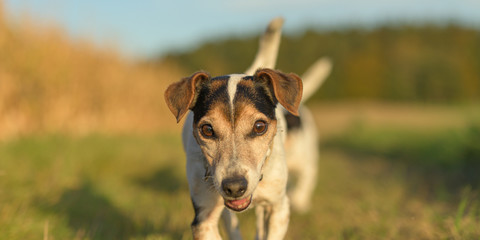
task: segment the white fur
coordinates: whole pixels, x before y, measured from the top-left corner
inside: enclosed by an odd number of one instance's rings
[[[229,79],[227,88],[230,102],[231,109],[233,110],[234,108],[233,102],[234,98],[237,88],[238,82],[242,80],[242,78],[246,76],[245,74],[231,74]]]
[[[309,109],[302,105],[299,110],[301,117],[302,128],[289,131],[286,142],[286,156],[289,174],[294,174],[296,177],[296,184],[288,190],[288,195],[291,201],[292,208],[297,211],[303,213],[309,210],[311,198],[316,185],[316,179],[318,166],[317,165],[319,154],[318,148],[317,131],[313,117]]]

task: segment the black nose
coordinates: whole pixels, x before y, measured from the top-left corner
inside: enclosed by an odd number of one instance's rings
[[[248,186],[248,184],[247,180],[243,177],[231,177],[233,178],[228,178],[223,180],[221,185],[223,190],[227,196],[236,198],[242,196],[245,192]]]

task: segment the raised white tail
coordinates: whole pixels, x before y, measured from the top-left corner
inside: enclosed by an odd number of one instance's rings
[[[303,91],[302,102],[304,102],[310,98],[320,87],[324,82],[329,75],[331,70],[332,66],[331,60],[327,57],[322,57],[309,67],[309,69],[302,75],[303,85]]]

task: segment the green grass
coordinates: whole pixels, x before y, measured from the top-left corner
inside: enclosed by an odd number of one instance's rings
[[[167,239],[179,239],[188,233],[191,211],[183,167],[184,163],[178,136],[163,135],[153,136],[92,136],[77,138],[59,135],[50,136],[30,137],[4,143],[0,145],[0,207],[0,238],[9,239],[38,239],[42,237],[46,223],[49,227],[49,234],[56,239],[117,239],[142,238],[146,236],[154,236]]]
[[[334,149],[341,150],[360,163],[371,164],[367,159],[381,159],[391,171],[401,175],[407,189],[408,194],[415,197],[419,197],[428,204],[440,203],[445,205],[445,210],[438,218],[450,217],[450,223],[440,228],[451,232],[442,237],[461,239],[480,239],[480,124],[471,123],[467,128],[449,129],[434,132],[405,129],[378,128],[368,127],[359,121],[350,127],[346,132],[331,138],[325,142],[324,147]]]
[[[190,226],[193,215],[185,174],[185,164],[179,134],[162,134],[152,135],[93,135],[81,137],[72,137],[65,135],[30,136],[0,143],[0,239],[59,239],[191,239]],[[453,188],[441,180],[435,185],[428,178],[441,179],[436,173],[429,174],[425,169],[430,165],[415,167],[416,160],[401,161],[406,155],[394,153],[399,143],[407,142],[411,145],[406,152],[413,154],[429,145],[428,136],[412,138],[408,133],[401,131],[401,137],[389,138],[397,130],[357,129],[358,133],[352,134],[352,129],[342,136],[328,141],[322,148],[322,156],[319,166],[318,185],[314,196],[312,210],[304,215],[292,213],[287,239],[480,239],[480,209],[477,184],[462,182]],[[241,228],[245,239],[253,239],[255,228],[253,211],[240,214]],[[436,133],[430,136],[440,142],[444,133]],[[457,131],[459,141],[466,137],[466,132]],[[397,164],[405,161],[409,164]]]
[[[451,188],[457,188],[468,185],[476,188],[480,187],[480,124],[470,124],[467,128],[453,129],[448,129],[440,131],[423,131],[406,129],[390,128],[377,128],[367,127],[361,123],[357,123],[353,125],[344,133],[328,140],[325,145],[330,147],[343,149],[353,155],[358,156],[376,156],[388,160],[392,163],[407,168],[409,171],[418,175],[425,175],[438,182],[442,180],[442,184]]]

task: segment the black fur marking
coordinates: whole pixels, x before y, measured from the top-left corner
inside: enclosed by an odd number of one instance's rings
[[[216,81],[220,80],[227,81],[230,79],[230,76],[228,75],[224,76],[218,76],[211,79],[211,81]]]
[[[301,128],[302,124],[301,122],[301,118],[292,114],[288,112],[284,114],[285,120],[286,118],[287,128],[288,130],[292,130],[296,129]]]
[[[229,102],[228,89],[228,83],[230,76],[226,76],[221,76],[213,78],[199,87],[198,93],[195,105],[192,109],[194,113],[194,123],[198,123],[200,119],[212,109],[213,104],[220,102],[225,104],[224,113],[227,117],[232,115]],[[251,76],[247,76],[242,79],[244,80],[253,82],[247,84],[243,84],[240,82],[237,87],[233,102],[235,106],[238,101],[248,102],[254,105],[257,110],[261,112],[267,117],[271,119],[276,119],[275,112],[275,108],[277,104],[277,100],[270,91],[268,86],[263,82],[257,81]],[[218,84],[218,81],[222,81],[226,84]],[[217,86],[212,88],[212,86]]]
[[[275,99],[272,99],[268,93],[266,87],[259,83],[254,83],[254,88],[240,84],[237,87],[236,93],[234,99],[234,105],[238,101],[247,101],[252,102],[257,110],[261,112],[269,118],[271,119],[275,119],[275,110],[276,104]],[[245,77],[244,80],[253,81],[253,77]]]
[[[218,102],[224,102],[228,107],[229,101],[227,90],[227,84],[223,85],[213,90],[209,88],[210,82],[202,86],[198,94],[197,100],[195,106],[191,109],[194,113],[194,122],[197,123],[212,107],[213,103]],[[211,81],[215,81],[228,80],[228,76],[226,77],[218,77],[211,80]]]
[[[253,98],[254,102],[256,108],[261,112],[271,119],[275,119],[276,118],[275,114],[275,110],[277,103],[276,99],[272,99],[268,93],[267,92],[266,88],[262,86],[256,86],[256,95],[254,99]]]

